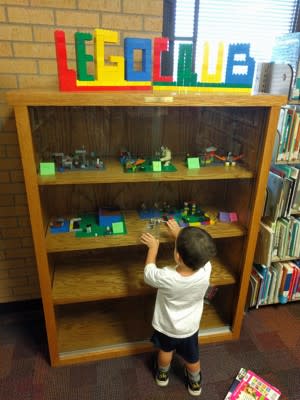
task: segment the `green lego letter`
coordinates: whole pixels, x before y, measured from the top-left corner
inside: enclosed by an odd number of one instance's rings
[[[89,33],[77,32],[76,31],[75,36],[76,55],[77,67],[77,79],[81,81],[94,81],[94,77],[87,72],[87,62],[93,61],[94,57],[91,55],[86,53],[85,42],[86,41],[90,41],[93,39],[93,35]]]

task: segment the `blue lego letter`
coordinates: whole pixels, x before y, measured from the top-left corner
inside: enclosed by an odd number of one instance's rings
[[[125,65],[125,79],[128,81],[151,81],[151,77],[152,63],[151,61],[152,49],[151,39],[133,38],[126,38],[124,41]],[[142,50],[142,70],[138,71],[134,70],[134,50]]]
[[[225,84],[237,84],[252,85],[253,78],[254,72],[255,62],[254,58],[249,56],[250,48],[250,44],[230,44],[229,46],[227,62]],[[240,70],[243,72],[234,72],[234,69]]]

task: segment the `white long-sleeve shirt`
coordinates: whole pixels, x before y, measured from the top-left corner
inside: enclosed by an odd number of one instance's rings
[[[149,285],[158,289],[157,293],[154,313],[152,323],[153,328],[162,333],[175,338],[184,338],[193,335],[199,328],[203,310],[204,295],[209,285],[209,281],[211,272],[211,263],[209,262],[190,276],[183,276],[176,271],[177,266],[173,267],[167,266],[163,268],[157,268],[156,264],[150,263],[145,266],[144,273],[144,281]]]

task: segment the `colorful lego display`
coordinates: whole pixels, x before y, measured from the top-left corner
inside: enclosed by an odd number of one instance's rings
[[[250,55],[250,44],[241,43],[229,44],[227,53],[224,48],[224,43],[219,43],[216,66],[214,75],[208,72],[210,49],[209,43],[204,43],[204,51],[203,64],[200,71],[194,71],[192,62],[193,44],[179,44],[179,53],[177,73],[177,77],[161,75],[161,53],[169,51],[169,38],[154,38],[153,42],[146,38],[124,38],[124,56],[109,56],[107,61],[105,57],[105,44],[119,44],[119,32],[102,29],[95,29],[94,34],[81,32],[75,32],[75,47],[77,71],[68,67],[65,32],[61,30],[54,31],[59,87],[61,91],[131,90],[174,90],[174,87],[185,90],[201,92],[206,91],[216,91],[251,92],[252,83],[256,61]],[[141,68],[135,69],[134,51],[142,52]],[[88,54],[86,44],[94,41],[94,54]],[[88,72],[88,63],[94,63],[94,75]],[[224,54],[228,54],[227,60],[224,60]],[[221,81],[224,74],[225,82]],[[197,78],[201,75],[201,80]]]
[[[169,219],[176,219],[176,220],[180,226],[191,226],[210,225],[216,223],[216,218],[207,213],[201,209],[197,202],[193,201],[187,201],[183,203],[183,208],[179,209],[164,202],[161,204],[155,203],[151,208],[147,208],[144,202],[139,211],[139,215],[141,219],[144,219],[150,221],[147,223],[163,223]]]
[[[126,150],[121,150],[119,159],[122,166],[123,166],[124,172],[174,172],[178,169],[171,163],[171,151],[166,147],[162,146],[161,149],[154,158],[148,158],[137,156],[132,156],[130,152]]]
[[[122,214],[119,209],[113,208],[100,208],[98,215],[94,214],[86,214],[81,216],[81,220],[80,224],[81,230],[76,232],[74,236],[83,238],[88,237],[94,237],[111,235],[115,235],[126,234],[127,232],[124,216]]]
[[[55,218],[50,221],[49,227],[50,233],[56,234],[66,232],[74,232],[76,237],[93,237],[109,235],[127,234],[124,216],[122,214],[119,209],[113,208],[100,208],[97,216],[95,213],[81,215],[70,219],[70,220],[62,218]]]

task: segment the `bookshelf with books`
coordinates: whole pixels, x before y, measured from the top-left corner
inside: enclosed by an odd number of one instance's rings
[[[269,173],[264,212],[260,224],[260,228],[255,252],[253,269],[250,279],[249,305],[258,307],[262,305],[278,303],[283,304],[300,299],[300,166],[300,106],[295,104],[285,106],[281,108],[278,124],[277,133],[273,154],[273,158]]]

